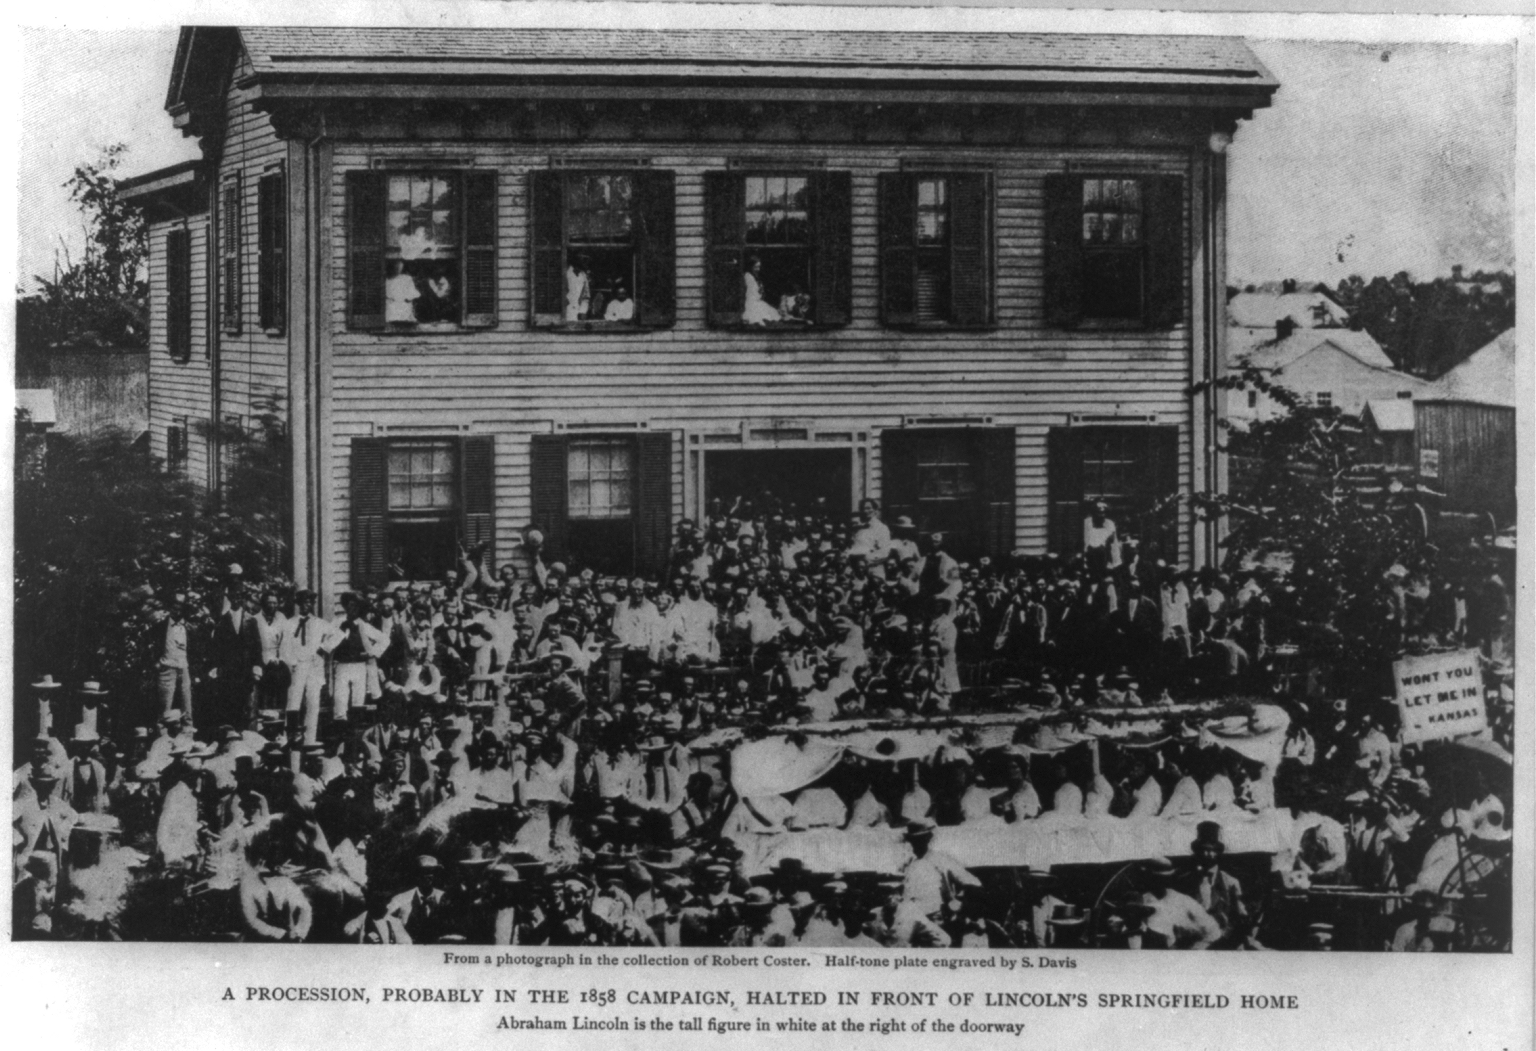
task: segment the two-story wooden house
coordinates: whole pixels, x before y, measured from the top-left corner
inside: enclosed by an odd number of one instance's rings
[[[549,555],[612,570],[656,569],[676,520],[769,488],[784,499],[850,511],[864,495],[882,499],[886,514],[948,529],[957,555],[1073,549],[1081,540],[1084,501],[1104,497],[1123,526],[1173,562],[1205,559],[1211,537],[1168,496],[1217,483],[1216,399],[1188,391],[1222,367],[1226,158],[1236,123],[1267,104],[1277,85],[1240,40],[1210,37],[880,32],[257,28],[184,28],[167,103],[177,126],[200,140],[204,160],[126,182],[153,218],[151,416],[154,450],[217,486],[221,459],[199,422],[247,425],[264,405],[279,404],[292,440],[295,575],[331,596],[348,585],[441,572],[457,541],[491,543],[496,559],[518,558],[522,529],[539,526]]]

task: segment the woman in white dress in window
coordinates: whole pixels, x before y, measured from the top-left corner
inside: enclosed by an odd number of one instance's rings
[[[750,257],[743,275],[744,283],[744,293],[742,319],[743,324],[759,325],[781,321],[780,313],[766,298],[762,284],[762,263],[759,257]]]

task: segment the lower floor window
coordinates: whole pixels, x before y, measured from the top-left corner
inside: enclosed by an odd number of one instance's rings
[[[476,436],[413,439],[353,439],[351,462],[352,532],[352,579],[355,586],[404,581],[436,580],[457,564],[459,547],[467,551],[492,542],[494,511],[494,437]]]
[[[1104,503],[1118,540],[1136,539],[1142,559],[1179,561],[1178,501],[1178,427],[1138,426],[1053,427],[1048,438],[1048,480],[1050,507],[1050,546],[1053,551],[1070,554],[1083,549],[1086,523],[1098,502]]]

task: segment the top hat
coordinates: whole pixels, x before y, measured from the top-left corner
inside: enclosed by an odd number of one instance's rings
[[[1191,844],[1191,850],[1205,844],[1213,846],[1224,852],[1227,846],[1223,839],[1221,825],[1213,821],[1203,821],[1198,823],[1196,830],[1196,837]]]

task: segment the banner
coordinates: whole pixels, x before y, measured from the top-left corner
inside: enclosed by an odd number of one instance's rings
[[[1405,744],[1463,736],[1484,731],[1488,727],[1479,655],[1474,649],[1404,658],[1393,664],[1396,699],[1402,721],[1401,741]]]

